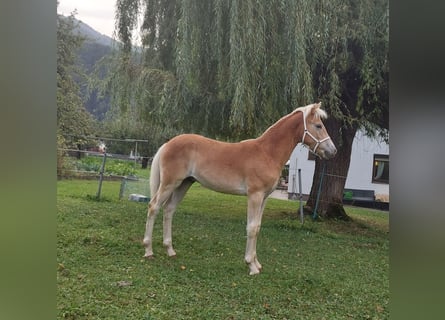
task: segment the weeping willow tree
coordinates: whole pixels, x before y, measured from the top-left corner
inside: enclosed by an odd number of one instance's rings
[[[329,1],[283,0],[117,0],[116,33],[122,44],[121,56],[115,84],[114,91],[122,111],[129,107],[135,109],[147,125],[159,123],[178,132],[196,132],[221,139],[234,140],[255,137],[280,117],[299,106],[320,101],[330,116],[326,125],[338,150],[338,156],[325,164],[328,174],[324,180],[323,195],[318,211],[320,215],[328,216],[334,212],[344,213],[341,204],[342,194],[349,164],[353,138],[360,127],[371,135],[380,134],[387,135],[388,123],[388,0],[358,1],[335,0]],[[322,162],[317,160],[308,207],[313,207],[316,194]],[[139,33],[142,40],[142,50],[133,47],[133,33]],[[140,59],[134,59],[135,52],[140,53]]]
[[[194,132],[229,140],[248,138],[258,135],[272,123],[298,106],[311,100],[311,86],[303,86],[295,78],[304,72],[295,66],[299,59],[294,57],[294,52],[302,50],[289,35],[296,33],[295,19],[288,22],[286,17],[293,3],[262,1],[227,1],[223,0],[207,1],[149,1],[121,0],[117,2],[116,32],[123,45],[120,69],[116,74],[122,81],[112,91],[118,94],[121,106],[128,105],[128,101],[138,101],[136,107],[180,131]],[[135,28],[138,17],[143,17],[139,30],[143,47],[142,57],[136,68],[131,58],[132,35],[130,31]],[[152,74],[163,75],[169,83],[150,80]],[[145,100],[150,95],[158,99]],[[293,47],[288,44],[289,39],[293,43]],[[167,84],[167,90],[162,84]]]
[[[384,0],[377,1],[331,1],[319,2],[314,6],[313,23],[319,27],[306,50],[313,54],[309,60],[311,66],[313,85],[316,93],[331,115],[327,122],[326,126],[338,149],[335,159],[324,163],[317,158],[316,162],[313,183],[307,205],[311,211],[315,206],[323,167],[326,166],[319,206],[320,216],[349,219],[342,206],[343,191],[349,167],[353,140],[358,129],[362,129],[370,136],[379,136],[387,141],[389,132],[388,118],[389,104],[389,68],[388,53],[389,21],[388,2]]]

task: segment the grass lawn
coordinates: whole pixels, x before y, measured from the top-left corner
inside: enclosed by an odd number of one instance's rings
[[[198,184],[193,185],[176,212],[173,223],[173,243],[178,257],[174,259],[168,258],[162,244],[162,215],[156,221],[153,239],[153,247],[156,258],[150,261],[142,259],[144,252],[141,242],[145,227],[147,205],[118,199],[120,183],[107,181],[103,183],[101,201],[93,200],[97,190],[97,181],[63,180],[58,182],[57,277],[57,319],[389,319],[389,241],[388,212],[349,207],[345,209],[354,222],[314,222],[308,217],[302,226],[298,218],[298,202],[269,199],[265,211],[257,248],[259,259],[263,266],[262,274],[250,277],[244,261],[246,214],[246,198],[221,194],[206,190]]]

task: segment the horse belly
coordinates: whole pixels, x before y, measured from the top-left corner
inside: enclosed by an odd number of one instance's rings
[[[246,195],[247,191],[246,186],[243,179],[235,178],[222,175],[213,174],[203,175],[198,174],[193,177],[203,186],[207,188],[218,192],[237,195]]]

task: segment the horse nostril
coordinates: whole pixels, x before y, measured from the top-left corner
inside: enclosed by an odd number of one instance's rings
[[[332,158],[336,155],[337,151],[337,150],[335,147],[332,151],[328,152],[327,151],[328,157],[328,158]]]

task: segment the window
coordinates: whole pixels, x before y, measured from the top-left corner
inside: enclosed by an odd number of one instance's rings
[[[373,167],[372,178],[372,182],[375,183],[384,183],[389,184],[389,155],[375,154],[374,155]]]

